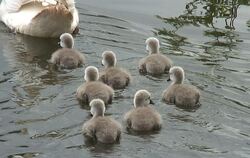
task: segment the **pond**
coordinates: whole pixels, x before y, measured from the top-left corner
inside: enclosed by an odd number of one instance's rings
[[[58,39],[42,39],[11,33],[1,22],[0,27],[0,155],[4,158],[22,157],[26,158],[97,157],[165,157],[183,157],[187,158],[202,157],[216,158],[220,157],[245,158],[250,158],[250,44],[250,2],[246,0],[180,0],[176,1],[164,0],[147,1],[143,0],[91,0],[75,0],[80,16],[80,33],[75,38],[75,47],[87,57],[87,63],[101,68],[101,53],[106,50],[113,50],[118,56],[118,65],[125,68],[131,72],[133,80],[130,86],[124,90],[116,91],[113,104],[107,109],[106,114],[121,122],[125,112],[132,108],[134,93],[140,89],[146,89],[151,92],[155,107],[163,117],[163,127],[160,132],[147,135],[133,135],[123,129],[122,138],[120,144],[110,146],[106,145],[91,145],[85,144],[81,131],[82,124],[90,118],[88,109],[80,107],[75,97],[75,92],[78,86],[83,83],[84,67],[69,71],[55,71],[48,66],[48,60],[50,56],[58,47]],[[168,105],[161,102],[162,91],[170,84],[165,76],[157,77],[143,76],[138,73],[137,65],[139,59],[147,55],[145,49],[145,39],[151,36],[157,37],[161,43],[161,52],[173,60],[175,65],[181,66],[185,69],[186,75],[185,83],[197,86],[201,93],[201,107],[195,111],[186,111],[172,105]]]

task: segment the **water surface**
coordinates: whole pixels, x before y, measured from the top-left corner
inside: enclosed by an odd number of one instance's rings
[[[0,153],[2,158],[10,158],[19,155],[25,158],[90,157],[191,157],[215,157],[229,157],[246,158],[250,157],[250,48],[250,3],[246,0],[225,1],[207,0],[181,0],[177,1],[165,0],[146,1],[140,0],[107,0],[103,1],[95,0],[90,1],[82,0],[76,0],[80,16],[80,33],[75,38],[75,47],[87,56],[88,65],[94,65],[101,68],[101,53],[105,50],[112,50],[117,53],[119,66],[124,67],[130,71],[133,77],[133,82],[126,90],[116,92],[114,103],[108,108],[106,113],[121,122],[123,116],[132,106],[134,93],[140,89],[146,89],[151,92],[156,109],[161,113],[163,120],[163,128],[159,133],[148,135],[132,135],[123,130],[121,144],[110,146],[96,145],[96,146],[85,144],[81,131],[82,123],[90,118],[87,110],[80,107],[74,96],[76,88],[83,82],[84,69],[80,68],[72,71],[56,71],[50,68],[47,61],[50,57],[51,53],[58,48],[57,39],[40,39],[11,33],[4,25],[0,23]],[[137,67],[138,60],[146,55],[145,48],[145,39],[150,36],[158,37],[161,42],[161,52],[170,57],[176,65],[184,67],[186,74],[185,83],[197,86],[202,94],[201,100],[202,106],[194,112],[185,111],[174,106],[166,105],[160,101],[162,92],[168,85],[166,76],[155,78],[139,75]]]

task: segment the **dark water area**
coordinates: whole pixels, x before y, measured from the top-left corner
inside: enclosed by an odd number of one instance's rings
[[[116,91],[113,104],[108,107],[106,114],[121,122],[125,112],[132,108],[133,98],[134,93],[140,89],[146,89],[151,92],[155,107],[163,117],[163,127],[160,132],[146,135],[137,135],[128,133],[124,128],[120,144],[111,145],[90,145],[85,143],[81,132],[82,124],[90,118],[89,111],[80,107],[75,97],[76,88],[83,83],[84,68],[67,71],[55,71],[49,66],[48,61],[52,52],[58,48],[58,39],[42,39],[11,33],[1,22],[0,27],[0,158],[55,158],[70,157],[74,158],[87,157],[155,157],[216,158],[220,157],[245,158],[250,158],[250,1],[246,0],[187,0],[181,0],[177,1],[165,0],[145,1],[141,0],[107,0],[103,1],[95,0],[90,1],[82,0],[77,0],[76,4],[80,17],[80,33],[75,38],[75,47],[87,57],[87,65],[94,65],[101,69],[101,53],[106,50],[113,50],[118,56],[118,65],[127,69],[131,72],[133,80],[130,86],[124,90]],[[161,93],[169,84],[166,76],[158,77],[141,76],[138,72],[137,65],[139,59],[147,55],[145,49],[145,39],[151,36],[159,38],[161,45],[161,52],[171,58],[175,65],[181,66],[185,69],[186,77],[185,83],[196,85],[201,92],[201,107],[195,111],[186,111],[174,106],[161,103]]]

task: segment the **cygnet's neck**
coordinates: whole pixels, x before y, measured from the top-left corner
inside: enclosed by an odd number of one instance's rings
[[[92,106],[91,109],[91,113],[93,114],[93,118],[99,117],[103,117],[104,115],[105,109],[104,105],[105,107],[104,103],[100,104],[97,104]]]
[[[149,52],[149,54],[156,54],[160,53],[159,50],[158,46],[151,46]]]
[[[160,46],[159,41],[157,38],[153,37],[149,37],[146,41],[145,44],[146,42],[146,49],[149,53],[150,54],[155,54],[159,53]]]
[[[97,81],[99,78],[99,74],[97,68],[90,69],[86,68],[85,73],[85,74],[84,78],[86,82],[88,82]]]
[[[85,76],[85,81],[88,82],[93,82],[98,80],[99,78],[100,77],[92,76],[93,77],[88,76],[86,78]]]
[[[116,65],[116,61],[115,57],[111,57],[113,58],[110,57],[106,59],[104,59],[104,64],[105,68],[109,68],[117,66]]]
[[[99,109],[99,110],[95,112],[92,118],[103,117],[104,117],[104,112],[103,111]]]
[[[61,41],[61,47],[65,48],[72,49],[74,45],[74,42],[72,40],[68,41],[66,43],[66,40],[63,44]]]
[[[183,82],[179,81],[174,81],[170,84],[173,85],[183,84]]]
[[[181,72],[179,72],[175,74],[174,79],[172,83],[173,84],[183,84],[184,78],[184,74]]]
[[[91,74],[87,73],[84,77],[85,81],[88,82],[93,82],[98,80],[99,78],[99,74]]]
[[[134,101],[134,106],[135,108],[139,107],[143,107],[148,105],[148,103],[143,100],[145,99],[139,98],[135,98]]]
[[[116,66],[113,64],[107,64],[106,63],[105,68],[111,68]]]

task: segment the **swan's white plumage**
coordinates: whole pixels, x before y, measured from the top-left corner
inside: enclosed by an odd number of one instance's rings
[[[75,7],[74,0],[2,0],[0,7],[0,15],[1,19],[8,27],[14,31],[21,33],[26,34],[33,36],[44,37],[58,37],[65,32],[72,33],[78,25],[79,21],[78,13]]]
[[[23,5],[33,2],[42,2],[42,5],[45,6],[52,5],[56,5],[57,3],[57,1],[55,0],[2,0],[1,4],[0,9],[4,11],[4,13],[13,13],[18,11],[22,6]]]
[[[31,6],[30,5],[25,7],[27,9],[24,9],[20,12],[15,12],[7,13],[2,15],[2,20],[6,25],[12,29],[19,28],[21,30],[22,30],[21,27],[24,27],[28,25],[31,21],[38,13],[42,11],[42,5],[41,7],[35,6],[37,7]],[[10,10],[13,11],[14,9],[14,7],[10,8],[8,8],[9,12]]]
[[[2,12],[1,13],[7,12],[5,13],[9,12],[9,13],[18,11],[18,10],[21,6],[21,5],[20,1],[10,1],[2,0],[1,4],[0,8],[1,7]]]

